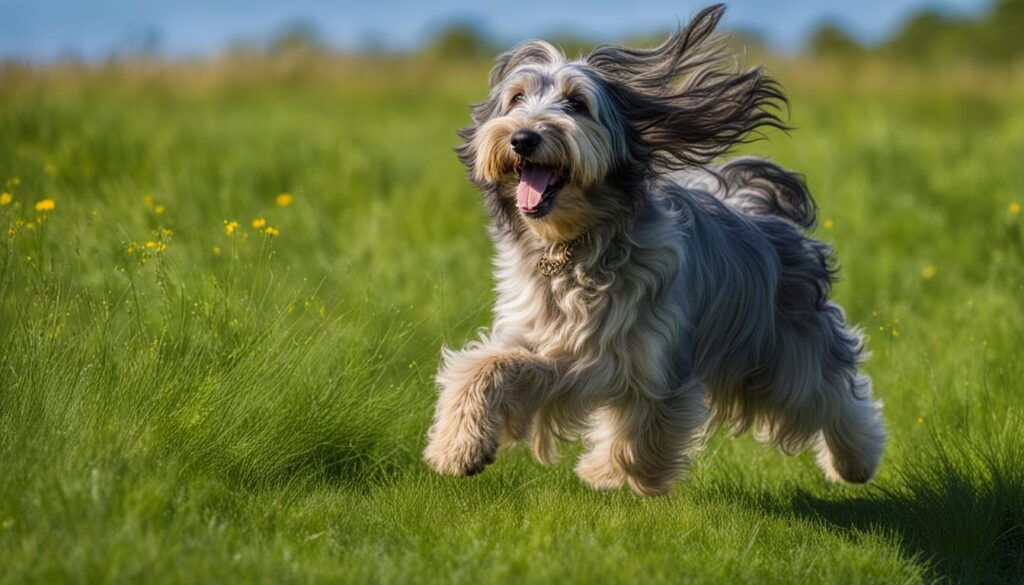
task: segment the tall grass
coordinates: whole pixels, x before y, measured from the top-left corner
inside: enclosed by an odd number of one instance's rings
[[[992,582],[1024,579],[1024,456],[1021,346],[1024,342],[1024,217],[1013,203],[1024,203],[1024,115],[1020,72],[960,71],[923,86],[907,81],[922,75],[868,64],[846,75],[817,63],[775,65],[790,91],[796,132],[749,148],[804,172],[821,208],[819,235],[836,243],[843,270],[837,296],[869,335],[874,357],[869,367],[893,434],[879,479],[867,488],[827,485],[809,457],[785,458],[748,438],[715,437],[685,483],[664,499],[589,492],[570,471],[578,446],[566,447],[562,464],[546,470],[515,450],[477,479],[437,478],[418,460],[435,393],[431,382],[439,346],[460,344],[487,322],[491,283],[483,212],[452,152],[469,102],[482,96],[486,65],[376,62],[114,66],[98,70],[36,70],[8,67],[0,73],[0,188],[12,197],[0,210],[0,549],[0,580],[8,582],[172,581],[695,582]],[[280,231],[276,237],[250,225],[255,218]],[[51,212],[34,209],[44,197],[56,202]],[[294,203],[277,205],[283,191]]]

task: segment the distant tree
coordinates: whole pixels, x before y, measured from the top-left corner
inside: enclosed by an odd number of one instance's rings
[[[998,60],[1008,60],[1016,58],[1024,58],[1024,0],[1000,0],[995,3],[989,16],[982,23],[982,34],[979,43],[985,51],[986,57]]]
[[[817,28],[811,36],[808,43],[808,49],[814,56],[834,58],[848,58],[860,56],[864,53],[864,46],[837,23],[824,23]]]
[[[273,37],[268,46],[269,51],[274,54],[291,53],[311,53],[325,51],[327,45],[315,24],[305,20],[297,20],[284,25]]]
[[[495,48],[481,29],[472,23],[462,22],[456,22],[448,25],[440,30],[427,45],[426,50],[428,54],[447,59],[473,59],[488,56],[494,52]]]

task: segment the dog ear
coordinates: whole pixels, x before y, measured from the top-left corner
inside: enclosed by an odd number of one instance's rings
[[[587,63],[609,81],[629,86],[639,91],[652,94],[663,94],[671,91],[671,86],[687,73],[704,66],[713,65],[721,60],[724,46],[724,36],[714,35],[714,31],[725,11],[724,4],[717,4],[704,9],[695,16],[685,28],[681,28],[661,45],[653,49],[635,49],[611,45],[604,45],[597,48],[587,57]]]
[[[738,143],[748,141],[749,134],[762,127],[787,128],[773,111],[787,102],[780,86],[760,68],[739,72],[726,45],[726,37],[714,33],[725,9],[724,5],[715,5],[703,10],[688,24],[655,49],[641,50],[615,46],[601,46],[587,57],[587,64],[608,83],[609,92],[630,128],[635,156],[663,169],[673,169],[706,164]]]
[[[552,44],[542,40],[532,40],[520,44],[510,51],[499,56],[495,65],[490,74],[489,81],[492,88],[499,84],[513,71],[521,66],[529,64],[552,64],[559,63],[565,60],[564,54]]]

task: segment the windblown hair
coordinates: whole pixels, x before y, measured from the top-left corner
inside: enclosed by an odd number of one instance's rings
[[[812,444],[829,479],[864,482],[873,476],[887,439],[878,402],[872,400],[870,379],[859,371],[866,354],[858,330],[848,327],[842,309],[829,299],[835,273],[830,246],[805,234],[815,223],[815,205],[801,177],[763,159],[743,157],[719,165],[714,162],[734,146],[758,137],[763,128],[785,128],[777,113],[786,102],[780,86],[760,68],[740,70],[715,29],[725,8],[713,5],[658,47],[647,51],[606,45],[572,62],[546,41],[529,41],[500,56],[491,74],[489,98],[472,108],[473,125],[459,132],[463,142],[458,151],[491,216],[497,290],[492,326],[458,352],[444,348],[437,380],[441,391],[425,457],[440,473],[473,475],[493,461],[499,447],[527,441],[540,461],[554,461],[558,442],[582,438],[588,449],[577,465],[577,474],[595,488],[629,487],[646,496],[668,490],[711,430],[724,425],[739,433],[753,427],[760,439],[792,454]]]

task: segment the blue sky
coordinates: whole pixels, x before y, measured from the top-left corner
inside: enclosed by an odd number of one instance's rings
[[[236,40],[265,40],[287,22],[305,21],[314,24],[332,45],[350,49],[370,41],[390,48],[414,48],[444,24],[456,20],[474,22],[503,42],[509,42],[569,30],[598,40],[614,40],[629,34],[663,30],[690,15],[709,2],[655,0],[644,2],[625,0],[596,0],[589,2],[556,2],[540,0],[508,0],[492,3],[457,0],[412,1],[392,0],[337,1],[293,0],[164,0],[0,0],[0,58],[49,59],[68,54],[100,59],[119,49],[138,46],[156,30],[161,51],[177,56],[214,54]],[[934,7],[960,14],[976,13],[988,6],[988,0],[860,0],[821,2],[798,0],[735,0],[730,3],[724,25],[760,31],[779,48],[797,49],[814,26],[825,20],[837,21],[865,41],[882,39],[910,14],[923,7]]]

